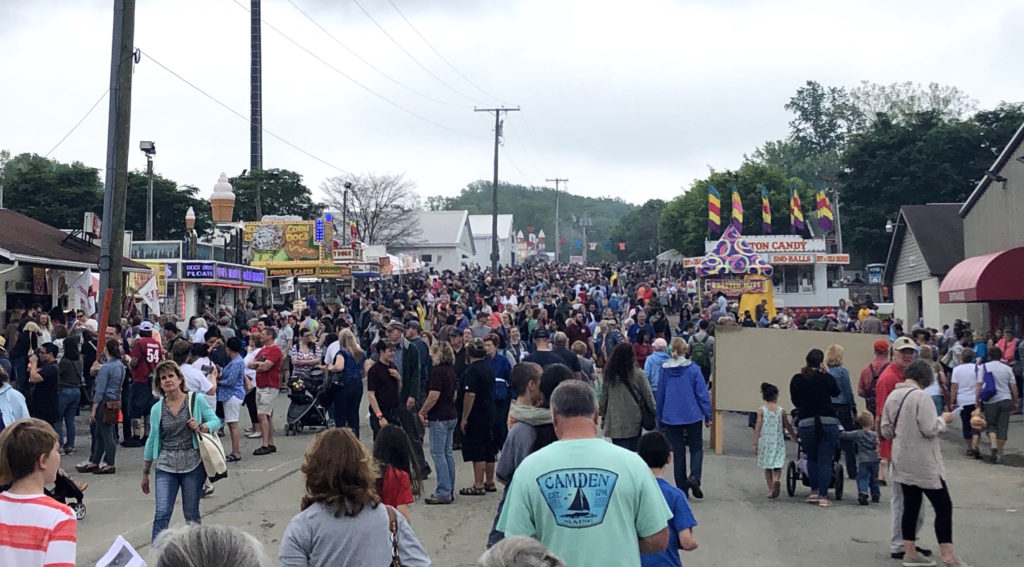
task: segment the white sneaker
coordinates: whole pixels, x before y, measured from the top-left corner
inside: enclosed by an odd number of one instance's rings
[[[246,438],[251,439],[257,439],[262,437],[262,433],[258,431],[254,431],[251,433],[249,433],[245,435]]]

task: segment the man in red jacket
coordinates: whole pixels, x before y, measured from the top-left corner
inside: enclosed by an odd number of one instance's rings
[[[903,382],[904,371],[916,358],[916,344],[909,338],[904,336],[896,339],[892,344],[893,360],[884,370],[878,380],[875,391],[876,399],[876,423],[880,423],[882,410],[888,397],[893,391],[898,383]],[[904,555],[901,523],[904,505],[903,496],[899,483],[894,482],[892,487],[891,506],[891,520],[892,534],[890,542],[891,558],[903,560]],[[885,470],[884,463],[891,463],[892,441],[879,437],[879,455],[882,460],[880,470]],[[917,520],[918,531],[922,528],[924,519],[922,511]],[[918,551],[921,555],[930,556],[932,551],[918,547]],[[885,485],[884,478],[879,483]]]

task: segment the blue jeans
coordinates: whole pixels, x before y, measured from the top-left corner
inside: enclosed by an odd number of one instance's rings
[[[75,448],[76,430],[75,418],[78,412],[81,396],[80,388],[64,388],[59,391],[58,400],[58,426],[57,431],[59,435],[59,442],[62,447],[70,447]],[[59,426],[61,421],[63,421],[63,426]],[[67,436],[65,439],[65,431]]]
[[[633,452],[637,452],[640,435],[623,438],[612,438],[611,441],[614,445],[628,450]]]
[[[153,542],[160,533],[168,528],[179,489],[181,489],[183,514],[186,522],[192,524],[202,524],[199,509],[199,503],[203,485],[206,479],[205,467],[201,464],[190,472],[184,473],[171,473],[155,468],[155,493],[156,505],[152,531]]]
[[[880,491],[878,482],[879,462],[874,462],[864,462],[858,463],[857,476],[857,480],[858,494],[862,494],[866,495],[870,492],[873,497],[879,497]]]
[[[673,451],[674,479],[676,486],[681,490],[686,491],[689,487],[689,477],[692,476],[699,484],[702,478],[703,442],[703,422],[699,422],[683,425],[673,425],[661,424]],[[690,462],[690,471],[687,475],[687,451],[689,452]]]
[[[941,395],[933,395],[931,397],[933,401],[936,408],[937,413],[940,417],[945,410],[945,398]]]
[[[816,432],[814,425],[799,427],[799,433],[800,441],[807,455],[807,465],[809,481],[812,493],[816,493],[822,498],[827,498],[831,482],[833,468],[832,465],[839,437],[838,425],[832,424],[823,424],[820,437]]]
[[[449,500],[453,499],[453,494],[455,479],[455,463],[453,453],[453,434],[458,420],[453,419],[442,421],[429,421],[430,451],[437,476],[437,486],[433,494],[434,498]]]
[[[332,407],[333,418],[336,427],[349,427],[358,439],[360,432],[360,421],[359,408],[363,395],[362,382],[360,375],[345,376],[343,380],[343,387],[334,392]]]

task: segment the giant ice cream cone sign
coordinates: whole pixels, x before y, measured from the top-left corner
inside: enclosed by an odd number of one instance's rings
[[[186,213],[185,218],[185,226],[188,231],[192,231],[195,227],[196,218],[193,207],[189,207]]]
[[[233,210],[235,201],[235,196],[232,191],[232,187],[223,171],[218,181],[213,188],[213,193],[210,199],[212,210],[213,223],[228,223],[232,221]]]

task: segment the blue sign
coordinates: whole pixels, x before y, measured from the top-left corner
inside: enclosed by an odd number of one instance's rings
[[[214,279],[216,276],[216,264],[211,262],[182,262],[182,279],[186,280],[193,279]]]
[[[553,516],[557,525],[569,528],[584,528],[600,525],[603,521],[619,475],[609,470],[590,468],[556,470],[538,477],[536,481]]]
[[[264,270],[248,269],[242,268],[242,282],[260,285],[265,285],[266,275]]]

